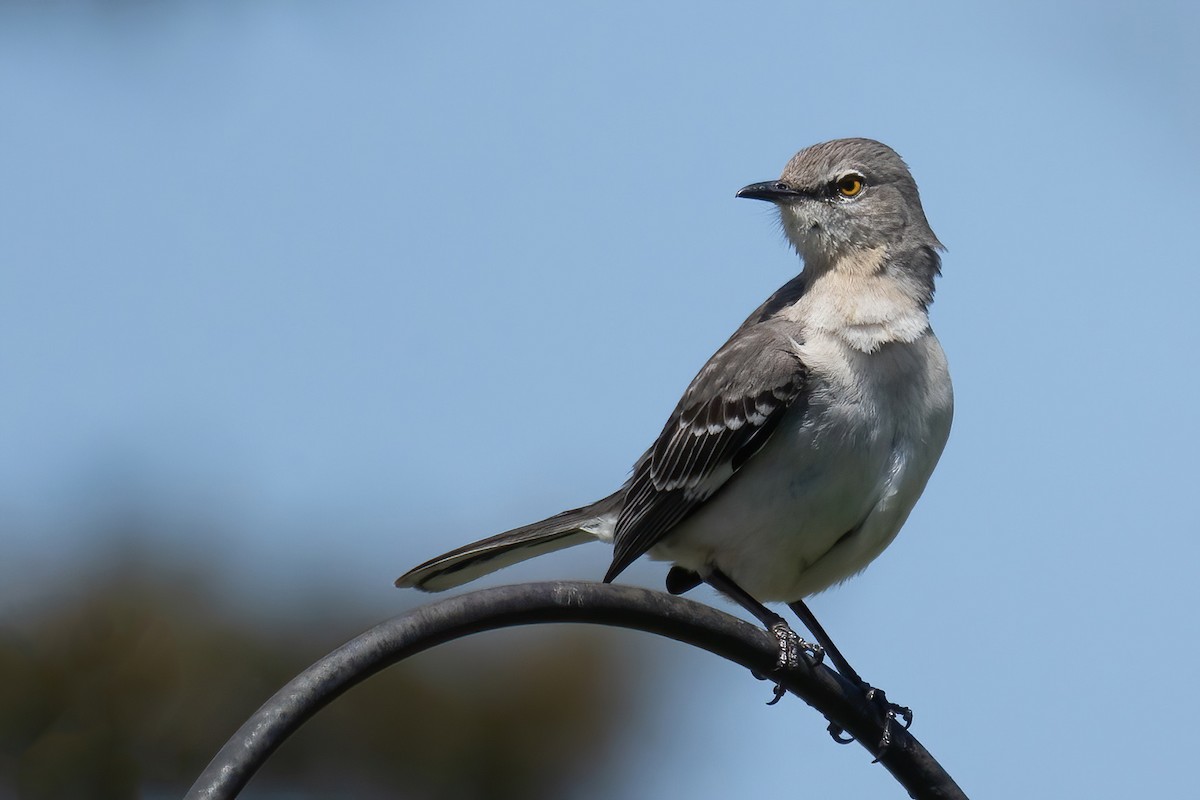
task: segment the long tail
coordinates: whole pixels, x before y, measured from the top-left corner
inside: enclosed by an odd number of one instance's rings
[[[514,529],[464,546],[434,558],[414,568],[396,580],[395,585],[401,588],[415,588],[432,592],[443,591],[463,584],[504,567],[540,555],[580,544],[610,535],[621,495],[619,492],[587,506],[563,512],[550,518]]]

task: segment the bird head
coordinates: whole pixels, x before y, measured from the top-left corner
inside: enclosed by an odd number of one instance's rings
[[[914,178],[900,156],[888,146],[870,139],[840,139],[814,145],[800,151],[790,160],[777,180],[747,185],[736,196],[769,201],[777,206],[785,235],[810,268],[818,268],[870,251],[895,254],[920,248],[937,249],[942,248],[925,217]]]

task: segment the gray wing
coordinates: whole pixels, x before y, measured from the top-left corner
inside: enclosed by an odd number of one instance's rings
[[[636,464],[614,532],[614,559],[604,581],[611,580],[716,492],[765,443],[787,410],[805,399],[806,371],[797,353],[797,344],[782,321],[772,320],[742,327],[704,366],[687,389],[655,443]]]

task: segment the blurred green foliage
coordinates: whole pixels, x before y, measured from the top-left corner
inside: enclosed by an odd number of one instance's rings
[[[84,576],[64,577],[64,594],[53,602],[5,612],[0,619],[0,798],[180,797],[225,741],[260,704],[303,668],[377,621],[327,608],[308,616],[301,607],[287,622],[257,620],[222,594],[219,575],[139,556]],[[441,647],[389,669],[335,701],[290,739],[251,782],[242,797],[562,798],[577,781],[586,781],[612,740],[626,709],[633,666],[607,646],[615,632],[558,627],[497,632]]]

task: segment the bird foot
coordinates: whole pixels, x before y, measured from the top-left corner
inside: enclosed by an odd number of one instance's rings
[[[913,713],[911,709],[888,701],[883,690],[863,684],[864,695],[866,700],[878,709],[883,719],[883,729],[880,740],[877,746],[875,762],[882,756],[891,745],[893,726],[896,721],[900,720],[904,729],[908,731],[913,721]],[[846,744],[853,742],[854,738],[845,734],[845,730],[832,722],[828,727],[828,731],[833,739],[839,743]]]
[[[882,689],[869,688],[866,694],[868,701],[874,703],[881,709],[884,719],[883,732],[878,747],[878,754],[875,761],[891,746],[893,726],[898,719],[902,722],[903,729],[907,730],[911,727],[913,720],[913,713],[910,708],[888,701]]]
[[[820,664],[824,657],[824,649],[819,645],[808,642],[797,635],[782,619],[769,626],[769,631],[775,638],[780,648],[775,670],[793,669],[799,666],[802,657],[812,666]],[[787,692],[778,682],[774,687],[772,699],[766,705],[775,705]]]
[[[808,642],[797,635],[783,620],[771,624],[769,631],[775,638],[779,646],[779,654],[776,669],[792,669],[799,666],[802,653],[811,665],[821,664],[824,657],[824,650],[820,645]]]

